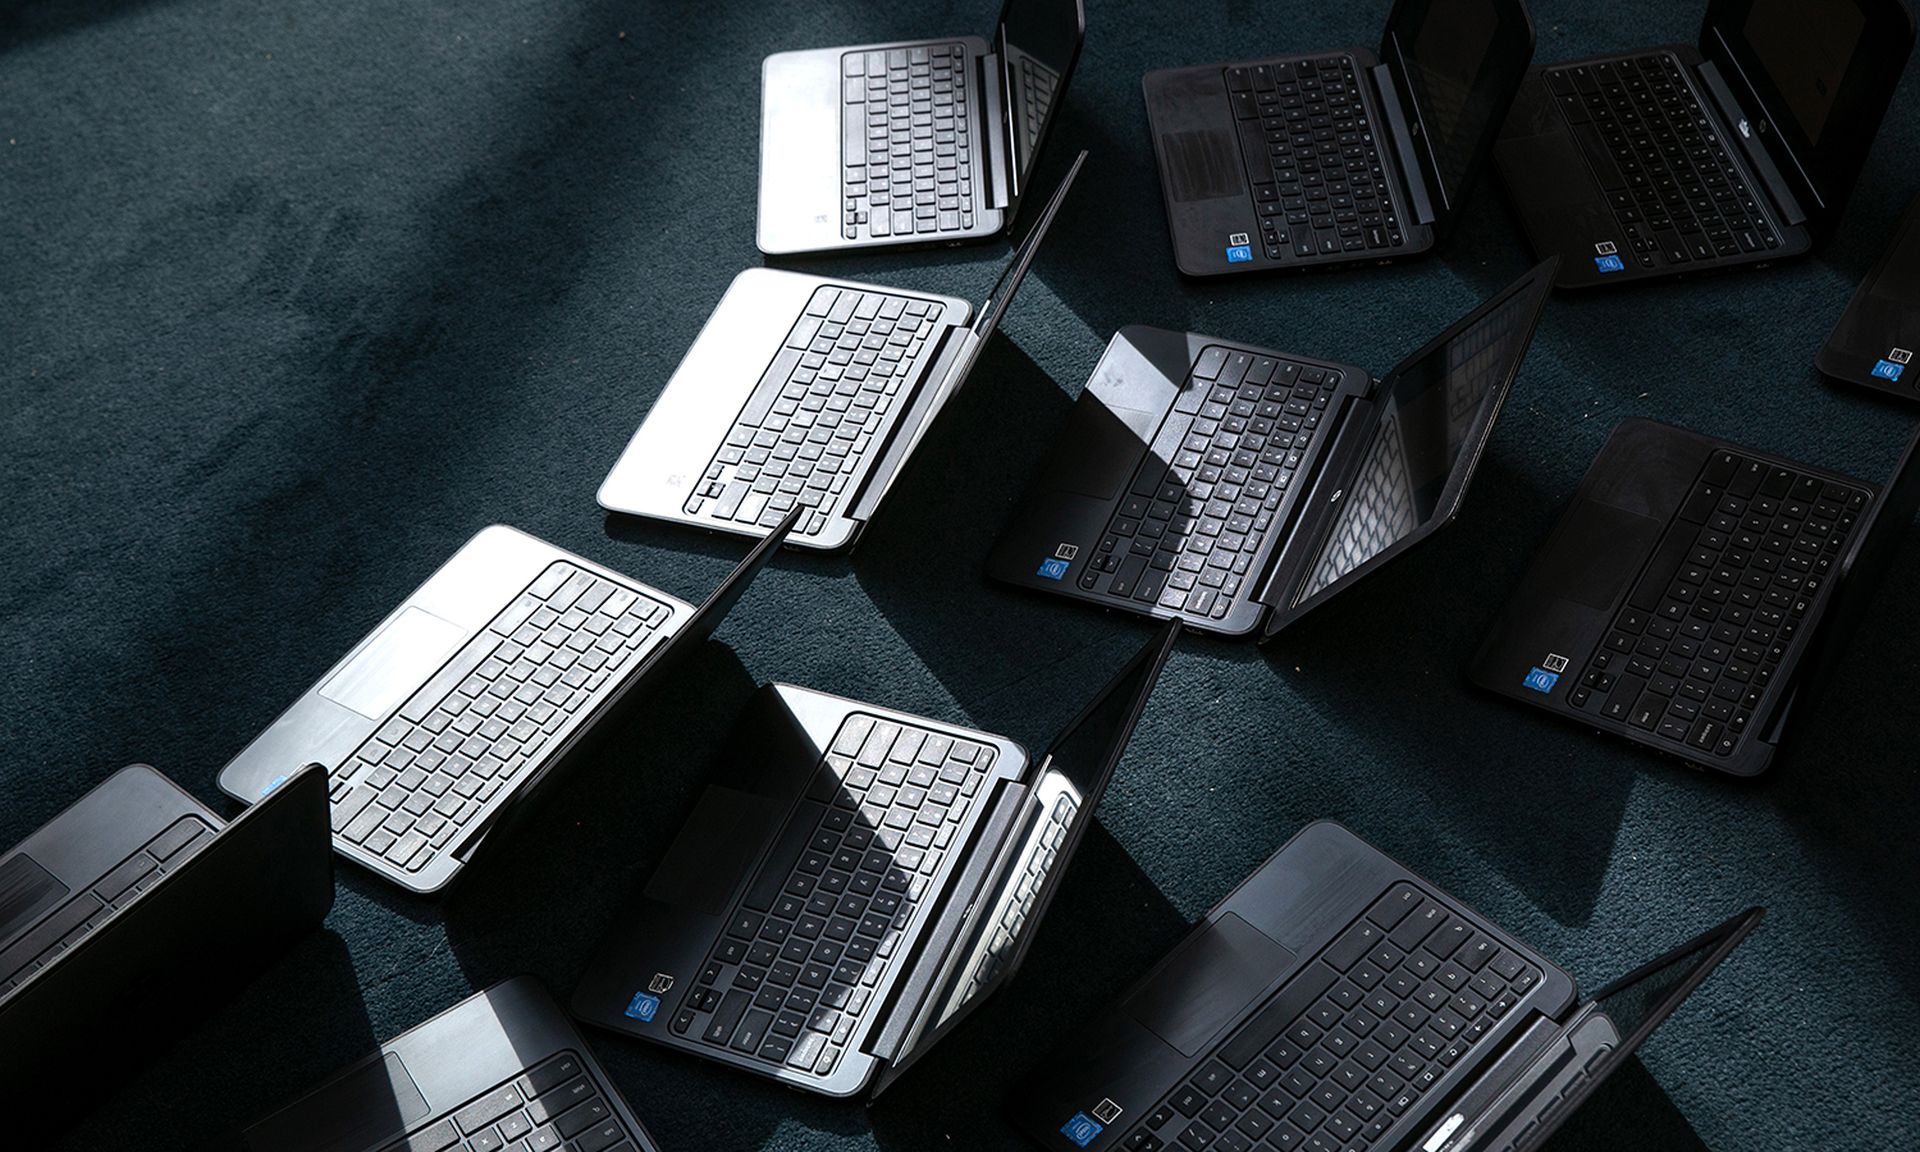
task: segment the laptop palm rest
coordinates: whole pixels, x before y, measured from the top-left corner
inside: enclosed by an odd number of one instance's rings
[[[1295,954],[1229,911],[1185,941],[1148,982],[1137,989],[1124,1005],[1128,1015],[1189,1059],[1199,1053],[1225,1028],[1239,1020],[1250,1006],[1273,986],[1275,975],[1291,968]]]
[[[380,1147],[432,1113],[401,1059],[390,1052],[321,1088],[297,1104],[257,1124],[244,1134],[248,1148],[267,1152],[360,1152],[364,1149]]]
[[[772,799],[716,785],[707,788],[646,886],[647,899],[716,916],[723,914],[741,877],[777,829],[782,810]]]

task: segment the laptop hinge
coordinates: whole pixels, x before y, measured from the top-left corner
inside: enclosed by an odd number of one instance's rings
[[[863,521],[870,519],[921,437],[920,429],[935,418],[949,396],[948,379],[973,333],[968,326],[953,326],[944,333],[917,385],[906,409],[892,428],[885,449],[869,468],[853,492],[854,500],[847,515],[854,520]]]
[[[950,961],[979,900],[991,889],[988,882],[1032,795],[1026,784],[1016,780],[1000,780],[986,798],[986,810],[973,835],[960,850],[959,859],[924,926],[918,947],[901,961],[901,968],[888,998],[878,1013],[879,1027],[870,1034],[862,1050],[888,1064],[900,1060],[924,1028],[926,1013],[940,988]]]
[[[1374,427],[1372,400],[1353,396],[1346,400],[1334,419],[1339,429],[1332,443],[1321,453],[1314,471],[1300,476],[1291,526],[1276,551],[1254,599],[1277,612],[1285,609],[1281,601],[1302,580],[1309,566],[1317,560],[1320,544],[1337,513],[1347,482],[1358,468]]]
[[[982,152],[986,167],[984,188],[988,207],[1004,209],[1010,205],[1013,193],[1011,187],[1013,165],[1009,150],[1010,133],[1006,130],[1003,82],[1004,74],[1001,54],[989,53],[980,58],[979,88],[981,93],[980,135],[985,146]]]
[[[1731,126],[1731,135],[1738,143],[1769,197],[1780,211],[1784,222],[1793,227],[1807,223],[1808,216],[1762,142],[1749,126],[1749,118],[1736,99],[1714,61],[1706,61],[1696,68],[1705,88],[1720,113],[1723,126]]]
[[[1395,155],[1407,189],[1414,219],[1422,225],[1432,225],[1437,219],[1413,137],[1413,131],[1404,114],[1404,107],[1388,65],[1376,64],[1370,69],[1383,116],[1387,121]]]

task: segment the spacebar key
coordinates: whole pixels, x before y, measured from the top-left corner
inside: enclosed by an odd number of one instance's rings
[[[484,632],[457,655],[407,701],[398,714],[409,722],[417,723],[424,719],[465,677],[482,663],[504,639],[493,632]]]
[[[763,423],[767,413],[777,399],[784,385],[800,362],[801,353],[795,349],[782,348],[770,367],[763,375],[738,419],[737,423],[758,427]]]
[[[1696,534],[1693,527],[1677,520],[1669,529],[1644,572],[1629,599],[1631,606],[1650,613],[1658,610],[1680,566],[1690,552]]]
[[[1316,963],[1293,980],[1250,1021],[1231,1042],[1220,1050],[1219,1058],[1238,1071],[1266,1049],[1274,1038],[1334,984],[1338,974],[1327,965]]]
[[[809,800],[798,804],[780,839],[776,843],[763,863],[742,903],[743,908],[758,912],[766,912],[783,889],[796,862],[826,809],[824,804]]]

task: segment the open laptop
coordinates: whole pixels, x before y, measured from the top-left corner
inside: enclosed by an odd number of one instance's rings
[[[692,605],[509,527],[492,525],[477,534],[221,771],[217,782],[229,795],[249,804],[275,788],[292,766],[317,761],[329,770],[333,846],[341,855],[407,890],[431,894],[448,886],[504,818],[522,818],[562,768],[576,761],[590,734],[637,700],[636,686],[658,682],[673,663],[712,634],[794,525],[790,516],[752,550],[697,610]]]
[[[12,1097],[35,1106],[16,1109],[9,1123],[48,1128],[79,1118],[136,1059],[172,1043],[195,1014],[226,999],[299,936],[318,927],[333,902],[332,857],[327,845],[325,773],[317,767],[295,768],[279,788],[229,824],[150,767],[136,763],[115,773],[0,858],[0,1080]]]
[[[757,246],[768,255],[914,244],[965,242],[994,236],[1010,226],[1064,93],[1086,31],[1082,0],[1006,0],[991,42],[972,36],[778,53],[764,60]]]
[[[787,685],[766,685],[750,701],[715,777],[636,902],[623,913],[574,992],[571,1011],[585,1021],[767,1076],[797,1088],[837,1096],[881,1091],[1015,972],[1124,750],[1179,630],[1163,626],[1034,763],[1013,741]]]
[[[790,543],[820,549],[851,548],[939,411],[959,390],[1010,303],[1086,157],[1080,153],[977,314],[955,298],[768,269],[740,272],[598,491],[605,510],[758,536],[793,509],[802,511]]]
[[[1910,439],[1891,478],[1882,486],[1647,420],[1632,419],[1617,426],[1583,479],[1571,503],[1472,661],[1470,676],[1483,687],[1713,770],[1748,776],[1765,771],[1776,752],[1791,706],[1836,657],[1886,563],[1920,508],[1920,430]]]
[[[215,1144],[213,1152],[655,1152],[657,1148],[565,1015],[535,980],[518,976],[477,993],[396,1038],[294,1102]]]
[[[1823,375],[1911,399],[1920,398],[1920,369],[1912,366],[1915,348],[1920,346],[1920,196],[1907,209],[1883,253],[1857,289],[1813,362]]]
[[[1859,176],[1915,39],[1914,19],[1903,0],[1710,0],[1697,47],[1673,45],[1546,66],[1528,73],[1495,149],[1494,157],[1535,254],[1561,256],[1557,286],[1577,289],[1742,265],[1761,265],[1806,253],[1830,235]]]
[[[1175,619],[1202,631],[1270,636],[1430,535],[1456,516],[1496,417],[1521,365],[1550,290],[1551,264],[1542,264],[1494,295],[1377,381],[1362,369],[1191,334],[1134,326],[1117,333],[1069,415],[1060,443],[989,558],[989,573],[1001,580],[1123,610]]]
[[[1046,1148],[1170,1152],[1188,1149],[1296,1152],[1526,1152],[1538,1148],[1591,1091],[1620,1065],[1755,927],[1765,910],[1752,908],[1579,1001],[1571,976],[1487,920],[1337,824],[1322,822],[1306,827],[1210,912],[1205,921],[1133,988],[1075,1032],[1010,1103],[1015,1122]]]
[[[1150,72],[1144,82],[1146,104],[1178,269],[1192,276],[1383,261],[1423,254],[1450,235],[1531,59],[1535,37],[1524,0],[1395,0],[1377,53],[1364,49]]]

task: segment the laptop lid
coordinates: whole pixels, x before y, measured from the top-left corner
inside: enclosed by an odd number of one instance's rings
[[[1519,371],[1550,292],[1557,256],[1534,267],[1394,368],[1375,389],[1372,438],[1352,474],[1330,494],[1331,509],[1320,517],[1320,535],[1305,549],[1287,546],[1289,571],[1274,584],[1280,595],[1263,630],[1271,636],[1452,521],[1458,512],[1501,407]]]
[[[1701,29],[1700,50],[1716,67],[1748,119],[1732,126],[1745,140],[1758,142],[1800,196],[1816,235],[1831,231],[1866,159],[1915,40],[1914,18],[1903,0],[1711,0]]]
[[[1006,0],[995,31],[994,47],[1000,59],[1010,183],[1009,212],[1015,211],[1027,186],[1036,159],[1059,110],[1085,35],[1085,13],[1082,0]]]
[[[656,646],[640,674],[656,677],[682,662],[714,633],[753,581],[778,551],[808,507],[797,504],[782,520],[751,548],[747,554],[688,618],[682,628]]]
[[[1047,774],[1059,774],[1080,797],[1076,815],[1064,831],[1053,862],[1033,894],[1032,903],[1010,950],[994,975],[963,1001],[952,995],[954,987],[968,979],[968,972],[956,969],[928,1000],[938,1014],[926,1020],[916,1040],[876,1077],[875,1093],[888,1085],[994,993],[1019,969],[1038,925],[1048,909],[1062,877],[1087,830],[1106,787],[1122,757],[1161,672],[1181,632],[1179,621],[1166,622],[1056,737],[1045,756],[1029,768],[1029,784],[1037,785]],[[991,893],[980,898],[978,908],[995,908],[1003,891],[1017,880],[1011,869]],[[954,949],[964,956],[990,924],[975,924],[955,942]],[[1021,822],[1014,829],[1023,835],[1028,825]]]
[[[1608,1016],[1619,1036],[1618,1044],[1589,1069],[1588,1077],[1569,1090],[1562,1102],[1512,1145],[1512,1152],[1529,1152],[1540,1147],[1599,1085],[1625,1062],[1653,1032],[1755,928],[1765,914],[1765,908],[1753,907],[1594,992],[1588,1000]]]
[[[1525,0],[1397,0],[1389,15],[1379,54],[1394,79],[1422,177],[1432,194],[1436,236],[1449,234],[1479,172],[1483,169],[1505,117],[1530,64],[1536,36]]]

